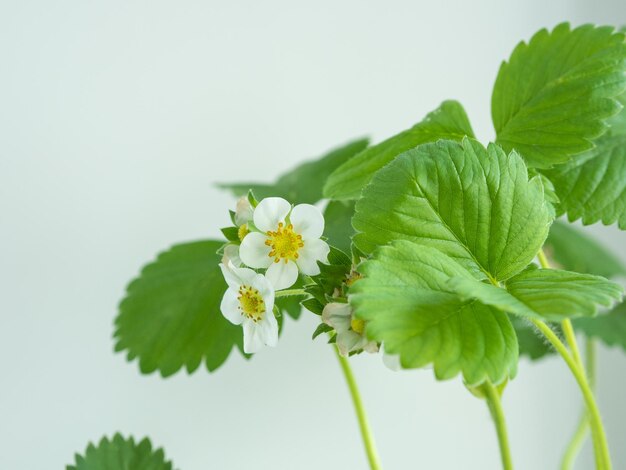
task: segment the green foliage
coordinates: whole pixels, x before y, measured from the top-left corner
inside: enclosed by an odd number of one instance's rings
[[[349,254],[351,247],[351,239],[354,234],[354,230],[351,224],[351,220],[354,214],[354,202],[330,201],[324,212],[325,222],[325,229],[324,234],[328,239],[328,243]]]
[[[505,280],[525,268],[535,256],[546,238],[552,219],[551,211],[544,199],[542,183],[536,176],[529,181],[524,161],[514,152],[508,155],[496,145],[492,144],[486,149],[476,141],[465,138],[462,143],[446,141],[422,145],[403,154],[376,175],[357,203],[353,224],[358,232],[353,241],[364,253],[371,253],[376,247],[397,239],[405,239],[436,248],[453,258],[479,277]]]
[[[196,370],[204,359],[209,372],[215,370],[226,360],[235,345],[242,351],[242,328],[228,322],[221,313],[220,305],[226,286],[219,268],[220,258],[216,253],[221,244],[217,241],[202,241],[177,245],[159,255],[157,259],[145,267],[138,278],[129,284],[126,296],[120,304],[120,313],[116,320],[116,351],[126,350],[129,361],[138,358],[141,373],[150,373],[157,370],[164,376],[172,375],[184,366],[190,373]]]
[[[626,351],[626,303],[622,303],[610,312],[592,319],[584,318],[576,319],[573,323],[577,331],[581,331],[588,336],[601,339],[606,344],[612,346],[618,346]]]
[[[230,183],[220,184],[219,187],[230,190],[236,196],[246,195],[250,189],[259,200],[268,197],[281,197],[294,204],[301,203],[308,203],[313,204],[322,199],[322,188],[329,175],[338,167],[366,148],[368,144],[368,139],[361,139],[336,149],[316,160],[307,162],[280,176],[274,184],[248,183]]]
[[[449,379],[461,372],[468,385],[475,386],[488,379],[497,384],[515,375],[518,355],[517,338],[507,314],[475,301],[462,301],[448,286],[448,279],[459,276],[472,280],[472,275],[463,267],[444,254],[433,248],[401,240],[376,251],[373,258],[363,263],[359,268],[365,277],[356,282],[350,290],[350,303],[354,306],[357,317],[366,321],[366,332],[369,337],[383,343],[387,352],[399,355],[403,368],[421,367],[432,362],[437,379]]]
[[[552,269],[537,269],[532,267],[509,279],[505,289],[464,277],[451,279],[450,286],[464,298],[477,300],[507,312],[529,318],[551,321],[555,321],[582,316],[592,316],[596,314],[598,306],[610,307],[622,298],[623,290],[619,285],[599,276]]]
[[[579,219],[586,225],[601,221],[604,225],[618,224],[620,229],[626,230],[626,109],[623,109],[619,114],[609,121],[610,127],[606,134],[595,141],[595,147],[567,163],[545,172],[553,182],[560,200],[559,211],[566,214],[570,222]],[[626,94],[620,97],[622,103],[626,103]]]
[[[605,248],[589,237],[567,223],[556,221],[552,226],[544,248],[547,255],[562,268],[573,271],[598,275],[609,278],[616,276],[626,276],[626,266],[616,257]]]
[[[460,140],[467,136],[473,137],[473,132],[466,114],[461,104],[455,101],[445,101],[434,111],[428,114],[422,121],[411,128],[363,151],[355,157],[341,166],[329,177],[324,190],[324,194],[327,198],[344,200],[358,198],[362,190],[377,172],[400,154],[421,144],[429,142],[434,142],[440,139]]]
[[[152,445],[149,439],[145,438],[136,444],[132,437],[126,439],[118,433],[110,440],[104,436],[96,447],[91,442],[83,455],[75,454],[75,464],[66,466],[67,470],[173,470],[173,465],[171,461],[166,461],[163,449],[152,449]]]
[[[516,149],[531,167],[546,168],[568,161],[572,156],[591,149],[593,140],[601,136],[606,130],[605,120],[616,114],[621,108],[615,99],[626,87],[624,72],[626,59],[626,45],[623,34],[614,32],[614,28],[585,25],[572,30],[568,23],[558,25],[551,33],[544,29],[535,34],[529,43],[521,42],[514,50],[508,62],[503,63],[498,74],[492,95],[492,115],[497,135],[497,142],[507,151]]]

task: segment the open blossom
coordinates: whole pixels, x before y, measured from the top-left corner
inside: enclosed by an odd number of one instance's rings
[[[248,224],[252,219],[253,209],[247,197],[241,197],[237,202],[234,217],[234,222],[238,230],[238,235],[240,242],[249,232]],[[231,263],[236,267],[240,267],[243,265],[239,253],[239,244],[231,243],[225,246],[223,254],[222,263],[227,266]]]
[[[332,327],[333,327],[336,333],[336,345],[341,355],[346,356],[355,351],[362,350],[372,353],[378,352],[378,344],[374,341],[369,340],[364,334],[364,321],[354,317],[352,309],[348,303],[329,303],[324,308],[322,314],[322,321]]]
[[[260,231],[252,231],[243,238],[239,252],[242,262],[251,267],[261,269],[267,268],[266,276],[276,290],[288,288],[296,282],[299,272],[308,275],[316,275],[320,272],[317,261],[326,262],[329,251],[329,245],[321,239],[324,228],[324,219],[319,209],[309,204],[300,204],[292,208],[289,202],[281,198],[273,197],[264,199],[254,208],[253,217],[254,226]]]
[[[278,324],[273,312],[275,295],[274,289],[265,276],[247,268],[238,268],[231,264],[227,265],[219,264],[228,286],[221,303],[221,311],[225,318],[232,323],[243,327],[244,343],[244,352],[249,353],[254,353],[266,346],[275,347],[278,341]]]

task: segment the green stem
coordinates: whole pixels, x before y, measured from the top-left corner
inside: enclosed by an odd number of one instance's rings
[[[586,438],[589,430],[589,417],[587,411],[583,410],[577,427],[564,453],[561,465],[561,470],[571,470]],[[592,390],[595,388],[595,341],[589,337],[586,341],[585,353],[586,351],[586,365],[589,385]]]
[[[486,381],[481,387],[484,393],[493,419],[496,427],[497,434],[501,456],[502,464],[504,470],[512,470],[513,468],[508,438],[505,418],[501,403],[499,391],[490,383],[492,382]]]
[[[597,469],[611,469],[611,464],[607,441],[600,415],[593,394],[591,384],[593,380],[588,380],[584,365],[582,361],[572,324],[569,319],[564,319],[561,324],[565,338],[572,353],[571,356],[563,344],[547,325],[541,322],[545,328],[549,331],[563,348],[564,351],[574,364],[578,372],[578,376],[567,359],[551,338],[546,335],[550,341],[565,360],[575,376],[583,393],[588,410],[591,428]],[[543,269],[550,269],[550,264],[543,250],[539,250],[538,259]],[[545,333],[543,329],[539,326],[537,321],[533,321],[537,327]]]
[[[348,361],[346,358],[340,355],[336,347],[333,347],[340,364],[348,386],[357,416],[362,437],[371,470],[380,470],[381,467],[372,432],[370,428],[361,397],[355,379]]]
[[[287,290],[276,291],[275,293],[275,297],[277,298],[291,296],[302,296],[307,295],[305,290],[303,289],[285,289]]]
[[[571,321],[568,319],[564,319],[561,324],[565,338],[572,353],[574,359],[580,367],[584,369],[584,367],[576,339],[574,330]],[[542,248],[538,254],[538,259],[542,268],[546,269],[550,269],[550,265],[548,259],[545,254]]]
[[[542,321],[538,320],[532,320],[533,323],[546,337],[565,361],[573,374],[582,392],[589,416],[592,434],[594,441],[594,448],[596,467],[597,470],[611,470],[611,465],[610,456],[607,442],[599,410],[595,401],[594,396],[584,371],[569,352],[566,347],[549,326]]]

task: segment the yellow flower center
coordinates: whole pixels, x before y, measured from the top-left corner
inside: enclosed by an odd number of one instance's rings
[[[365,323],[363,320],[352,317],[351,320],[351,329],[357,333],[361,335],[362,335],[364,331]]]
[[[266,309],[264,301],[258,290],[248,286],[240,286],[238,298],[239,302],[239,309],[244,316],[253,320],[255,323],[262,319]]]
[[[274,262],[278,263],[282,259],[286,262],[290,260],[294,261],[299,257],[298,250],[304,246],[302,236],[294,232],[292,223],[286,226],[282,223],[279,223],[276,231],[268,231],[267,234],[268,238],[265,243],[268,246],[272,248],[268,256],[274,258]]]
[[[238,237],[240,241],[243,241],[244,238],[250,231],[247,224],[243,224],[239,227],[238,232]]]

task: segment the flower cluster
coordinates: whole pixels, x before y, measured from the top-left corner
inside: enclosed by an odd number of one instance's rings
[[[294,286],[300,274],[312,276],[320,273],[318,262],[326,262],[330,247],[321,238],[324,228],[324,218],[319,209],[309,204],[292,205],[283,198],[272,197],[261,200],[254,208],[255,202],[245,198],[239,199],[233,220],[237,228],[237,240],[226,245],[222,262],[220,266],[228,286],[221,305],[222,314],[232,323],[243,326],[244,338],[244,352],[255,353],[264,346],[275,346],[278,338],[278,325],[274,311],[275,292]]]

